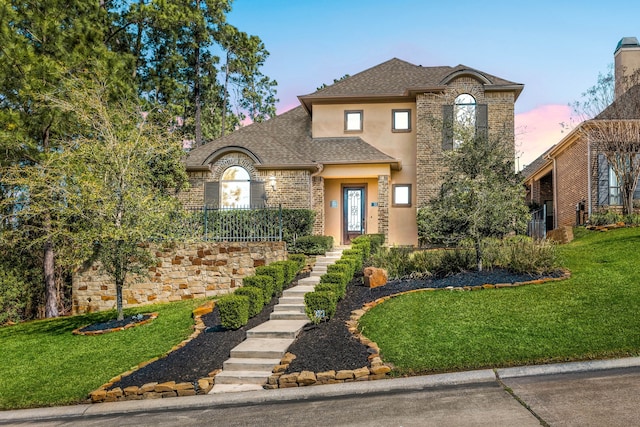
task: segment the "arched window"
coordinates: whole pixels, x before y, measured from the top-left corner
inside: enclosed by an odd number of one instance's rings
[[[454,129],[453,148],[458,149],[464,140],[473,138],[475,134],[476,124],[476,100],[472,95],[465,93],[457,96],[454,103]]]
[[[251,205],[250,176],[245,168],[238,166],[233,166],[228,168],[224,171],[220,180],[220,204],[222,208],[247,208]]]

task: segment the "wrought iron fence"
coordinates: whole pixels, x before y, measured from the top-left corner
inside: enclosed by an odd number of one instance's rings
[[[531,213],[531,219],[528,224],[527,234],[531,237],[535,239],[544,239],[546,236],[546,210],[544,207]]]
[[[283,236],[283,229],[282,210],[281,206],[275,207],[252,208],[248,207],[220,208],[205,206],[201,208],[187,208],[172,221],[173,230],[172,235],[185,240],[214,241],[281,241]]]

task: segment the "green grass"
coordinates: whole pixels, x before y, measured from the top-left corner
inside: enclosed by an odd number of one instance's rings
[[[418,292],[394,298],[370,310],[359,322],[364,335],[379,344],[384,361],[393,364],[397,375],[439,372],[495,367],[640,355],[640,277],[637,272],[640,261],[640,228],[630,228],[601,233],[577,229],[575,241],[559,248],[563,263],[572,273],[571,279],[521,287],[468,292],[452,291]]]
[[[0,406],[1,410],[69,404],[76,403],[87,398],[88,394],[114,377],[151,358],[162,355],[191,334],[193,322],[191,311],[204,301],[190,300],[181,302],[148,306],[125,310],[125,315],[152,312],[159,312],[158,318],[148,324],[112,333],[96,336],[73,335],[72,330],[86,325],[115,318],[115,311],[47,320],[35,321],[0,328]]]

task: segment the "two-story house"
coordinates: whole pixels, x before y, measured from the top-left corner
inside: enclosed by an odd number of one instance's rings
[[[336,243],[345,245],[355,236],[365,233],[383,233],[390,245],[417,245],[416,210],[439,192],[443,170],[442,157],[444,150],[455,149],[457,142],[450,132],[443,131],[443,123],[451,123],[462,117],[469,118],[478,131],[497,134],[514,144],[514,103],[523,89],[522,85],[461,65],[456,66],[422,67],[395,58],[307,95],[299,96],[300,106],[262,123],[255,123],[192,150],[185,161],[192,185],[190,191],[182,195],[185,205],[197,207],[205,204],[226,207],[263,204],[310,209],[317,213],[313,233],[333,236]]]

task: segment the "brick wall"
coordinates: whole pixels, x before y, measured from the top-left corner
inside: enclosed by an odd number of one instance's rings
[[[576,213],[575,208],[577,203],[588,198],[588,190],[587,186],[588,178],[588,162],[587,143],[585,138],[582,138],[561,153],[556,157],[555,170],[556,187],[557,191],[556,213],[556,226],[574,225],[576,221]]]
[[[384,234],[386,240],[388,240],[389,226],[389,200],[390,196],[389,191],[389,175],[380,175],[378,178],[378,234]]]
[[[255,267],[276,261],[286,259],[285,242],[235,242],[233,243],[207,243],[177,244],[170,248],[154,247],[149,249],[156,254],[157,264],[149,269],[149,277],[129,278],[123,290],[123,307],[129,307],[225,294],[242,285],[242,278],[255,273]],[[75,314],[115,309],[116,290],[112,279],[101,271],[97,263],[81,270],[74,274],[72,288],[73,312]]]
[[[417,175],[417,206],[421,207],[437,194],[440,188],[442,176],[445,171],[442,162],[443,157],[442,144],[442,105],[452,105],[458,95],[465,93],[471,94],[475,99],[477,104],[488,104],[488,114],[489,137],[498,137],[506,143],[512,159],[515,153],[514,140],[514,94],[510,92],[499,92],[485,93],[483,85],[473,78],[469,77],[461,77],[451,81],[444,94],[419,94],[416,98],[417,120],[416,132],[417,144],[417,157],[416,161]]]

